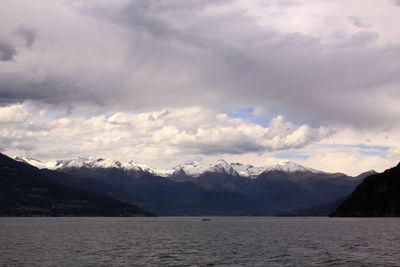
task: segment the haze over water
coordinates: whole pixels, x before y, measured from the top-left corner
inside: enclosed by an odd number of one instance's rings
[[[263,217],[218,217],[206,222],[197,217],[162,217],[160,218],[0,218],[0,265],[108,265],[196,266],[322,266],[394,266],[400,263],[400,219],[396,218],[285,218]]]

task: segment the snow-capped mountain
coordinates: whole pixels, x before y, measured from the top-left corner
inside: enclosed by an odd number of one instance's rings
[[[120,169],[121,168],[128,170],[132,170],[146,172],[154,174],[156,174],[156,170],[153,168],[147,165],[136,161],[130,160],[131,161],[121,163]]]
[[[305,167],[296,163],[292,161],[287,160],[283,160],[266,167],[265,171],[281,171],[290,173],[297,172],[305,172],[318,173],[322,173],[322,172],[311,168]]]
[[[182,165],[175,166],[172,170],[173,170],[173,175],[184,175],[196,177],[202,175],[203,173],[210,172],[222,173],[234,175],[237,175],[236,171],[225,161],[225,160],[221,159],[215,163],[211,163],[205,164],[203,165],[196,161],[189,162]]]
[[[122,164],[118,161],[110,160],[111,159],[97,158],[85,158],[79,157],[79,158],[67,160],[63,160],[57,161],[56,168],[73,168],[71,167],[80,168],[121,168]]]
[[[56,167],[57,162],[53,160],[52,161],[44,162],[41,161],[37,159],[29,157],[16,156],[15,158],[14,156],[14,160],[21,162],[23,162],[36,167],[40,169],[55,169]]]
[[[232,170],[233,168],[239,176],[252,178],[257,176],[264,172],[265,171],[267,167],[256,167],[252,165],[247,165],[240,163],[231,163]]]
[[[97,158],[91,157],[87,158],[79,157],[74,159],[60,160],[54,160],[47,162],[43,162],[34,158],[22,157],[14,157],[15,160],[27,163],[41,169],[47,168],[48,169],[73,168],[115,168],[127,170],[131,170],[147,172],[154,174],[158,174],[158,171],[144,164],[135,161],[121,162],[120,161],[103,158]],[[162,170],[159,171],[162,172]]]
[[[127,171],[131,170],[145,172],[164,177],[175,176],[183,176],[198,177],[207,172],[220,173],[251,178],[255,178],[265,171],[281,171],[290,173],[297,172],[303,172],[322,173],[322,172],[297,164],[291,161],[280,161],[264,166],[258,167],[251,165],[239,163],[227,163],[225,160],[221,159],[213,163],[202,164],[198,161],[194,161],[173,167],[172,169],[156,169],[149,166],[133,160],[125,162],[103,158],[96,158],[92,157],[86,158],[81,157],[73,159],[44,162],[33,158],[21,157],[15,157],[16,160],[21,161],[40,168],[54,169],[71,168],[113,168],[122,169]]]
[[[203,165],[196,161],[191,162],[181,165],[179,165],[173,168],[173,175],[184,175],[196,177],[201,176],[202,174],[207,172],[222,173],[238,176],[246,177],[250,178],[254,178],[266,171],[281,171],[290,173],[297,172],[304,172],[321,173],[321,172],[313,169],[302,166],[291,161],[282,160],[266,166],[258,167],[251,165],[247,165],[240,163],[232,163],[228,164],[225,160],[221,159],[215,163],[211,163]]]

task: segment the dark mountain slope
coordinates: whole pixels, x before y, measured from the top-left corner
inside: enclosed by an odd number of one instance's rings
[[[199,186],[192,182],[176,181],[146,173],[138,174],[134,172],[127,172],[120,169],[112,168],[64,168],[59,170],[65,173],[78,176],[89,177],[98,182],[126,191],[141,199],[135,203],[146,209],[150,210],[159,215],[174,216],[228,215],[269,215],[272,213],[267,213],[244,195],[234,192],[219,192],[212,190],[208,190]],[[117,194],[115,197],[120,198]]]
[[[161,215],[272,215],[283,212],[288,212],[293,210],[306,209],[331,202],[335,200],[349,195],[369,172],[358,177],[352,177],[339,173],[332,173],[314,172],[303,170],[289,172],[278,170],[267,171],[254,178],[248,178],[223,172],[206,172],[198,176],[188,176],[183,171],[175,173],[169,177],[161,177],[148,173],[114,167],[67,167],[59,168],[58,171],[80,177],[87,177],[94,181],[126,192],[137,200],[131,200],[122,194],[116,193],[111,196],[132,203]]]
[[[223,173],[216,173],[208,172],[210,173],[205,173],[199,177],[191,178],[195,183],[208,190],[224,192],[233,192],[237,193],[246,194],[250,186],[251,182],[250,178],[246,178]]]
[[[400,216],[400,163],[395,167],[387,170],[380,174],[375,174],[364,179],[364,180],[356,189],[338,208],[331,216],[336,217],[387,217]]]
[[[167,179],[150,175],[148,175],[134,180],[129,188],[130,192],[140,194],[159,206],[163,207],[168,211],[169,215],[268,215],[260,210],[258,206],[243,195],[237,193],[225,192],[219,192],[207,190],[191,182],[174,182]]]
[[[122,188],[116,186],[112,186],[92,178],[82,177],[77,177],[61,172],[44,169],[40,170],[43,177],[44,178],[58,184],[98,194],[104,196],[109,197],[133,204],[143,201],[142,197],[134,194]]]
[[[249,190],[249,196],[255,201],[262,204],[266,209],[275,211],[274,213],[284,210],[306,206],[310,204],[309,197],[306,190],[288,178],[288,173],[281,171],[270,171],[263,173],[254,180]]]
[[[224,173],[217,173],[207,172],[198,177],[193,177],[181,175],[174,175],[167,178],[174,181],[190,181],[208,190],[223,192],[239,193],[246,196],[255,203],[263,208],[264,211],[271,213],[302,209],[324,204],[349,195],[363,179],[364,175],[356,177],[350,177],[341,173],[316,173],[305,171],[286,172],[284,171],[274,170],[265,172],[254,178],[247,178]]]
[[[354,178],[350,178],[345,175],[340,173],[332,174],[326,174],[325,173],[326,177],[324,177],[325,182],[322,182],[326,185],[323,188],[314,186],[320,184],[319,179],[311,179],[311,185],[311,189],[315,189],[314,198],[318,198],[319,201],[323,200],[327,198],[331,198],[333,194],[341,195],[346,194],[346,196],[337,199],[333,201],[303,209],[297,209],[280,213],[279,212],[278,216],[328,216],[336,210],[340,205],[348,196],[351,193],[350,190],[360,183],[361,183],[363,179],[371,175],[376,174],[375,170],[371,170],[363,173]],[[310,182],[306,179],[300,182],[305,183],[310,190]]]
[[[353,192],[357,185],[361,183],[364,177],[363,175],[355,177],[350,177],[344,174],[340,173],[317,173],[298,172],[290,174],[289,179],[296,182],[300,186],[305,190],[306,190],[309,197],[309,205],[313,206],[320,205],[333,201],[339,198],[346,197],[352,192]]]
[[[334,201],[327,203],[315,206],[309,208],[293,210],[279,213],[278,212],[277,216],[328,216],[337,209],[340,204],[347,198],[343,197]]]
[[[110,198],[65,186],[57,184],[46,179],[44,174],[36,168],[27,164],[15,161],[0,153],[0,216],[147,216],[152,214],[147,212],[136,206]]]

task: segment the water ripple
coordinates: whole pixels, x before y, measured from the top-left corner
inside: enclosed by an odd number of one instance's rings
[[[289,218],[247,217],[219,217],[203,223],[200,218],[183,218],[164,217],[160,218],[0,218],[0,265],[59,266],[95,265],[100,266],[125,266],[129,265],[144,266],[294,266],[398,266],[400,261],[400,218]]]

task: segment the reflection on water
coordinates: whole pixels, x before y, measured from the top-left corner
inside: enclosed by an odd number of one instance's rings
[[[263,266],[267,265],[280,266],[353,266],[399,265],[400,261],[400,218],[297,218],[245,217],[224,217],[212,218],[208,221],[202,221],[202,218],[162,217],[160,218],[0,218],[0,265],[109,265],[140,265],[171,266],[184,265],[237,266]]]

